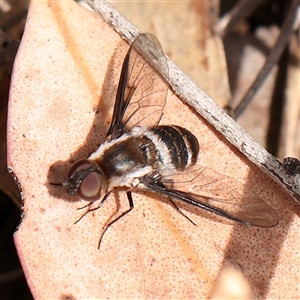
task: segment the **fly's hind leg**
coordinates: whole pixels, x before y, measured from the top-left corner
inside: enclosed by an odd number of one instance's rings
[[[165,182],[163,183],[159,180],[161,180],[161,178],[160,174],[156,173],[155,173],[146,176],[140,181],[148,187],[148,190],[155,191],[156,191],[155,187],[158,187],[165,190],[166,188],[166,182],[173,190],[174,186],[174,181],[172,180],[165,180]],[[197,224],[186,215],[183,213],[170,196],[167,197],[167,198],[175,209],[183,216],[194,225],[197,226]],[[149,183],[151,184],[151,188],[149,188]]]
[[[173,200],[169,197],[168,198],[168,199],[175,209],[183,216],[194,225],[197,226],[197,224],[191,219],[180,210],[180,209]]]

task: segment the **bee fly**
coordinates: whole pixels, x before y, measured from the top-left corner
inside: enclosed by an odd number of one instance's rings
[[[129,203],[129,208],[109,223],[104,229],[99,242],[99,248],[104,234],[111,225],[131,211],[134,207],[131,191],[144,190],[167,196],[175,208],[193,223],[189,218],[182,213],[172,199],[181,201],[206,210],[231,220],[260,227],[271,227],[278,224],[277,213],[258,197],[248,196],[241,197],[229,196],[241,202],[240,204],[230,204],[228,200],[217,199],[216,202],[222,203],[222,209],[213,204],[214,197],[202,196],[197,192],[201,185],[199,181],[205,174],[206,169],[196,164],[199,153],[199,143],[196,137],[188,130],[182,127],[174,125],[158,125],[162,116],[168,90],[168,86],[156,71],[158,65],[164,77],[168,77],[168,67],[165,55],[156,37],[150,34],[140,34],[130,47],[123,64],[117,91],[112,119],[106,141],[93,153],[86,159],[80,160],[73,164],[68,173],[68,180],[61,184],[68,188],[68,194],[77,195],[82,199],[89,202],[88,206],[100,199],[99,205],[93,209],[89,209],[77,222],[88,213],[100,208],[114,190],[120,187],[126,190]],[[192,179],[183,183],[181,188],[176,188],[179,181],[173,179],[183,174],[192,174]],[[241,208],[237,213],[232,210],[231,206]],[[220,180],[211,180],[211,184]]]

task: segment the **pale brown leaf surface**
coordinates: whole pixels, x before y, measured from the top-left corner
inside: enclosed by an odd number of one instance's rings
[[[217,17],[218,3],[206,1],[197,2],[187,1],[172,2],[166,1],[161,2],[143,1],[110,1],[118,10],[143,32],[150,32],[155,34],[164,46],[165,53],[185,72],[196,81],[198,85],[222,107],[227,106],[230,98],[225,57],[223,51],[223,46],[220,38],[211,34],[208,27],[213,19]]]
[[[73,161],[85,157],[101,143],[108,128],[121,65],[129,45],[100,18],[71,2],[32,2],[25,33],[15,64],[10,98],[8,126],[8,165],[14,169],[23,187],[25,199],[23,221],[15,236],[15,242],[26,277],[34,297],[39,298],[139,298],[207,298],[221,269],[229,265],[239,268],[248,280],[255,296],[267,298],[294,298],[298,296],[297,284],[299,280],[299,218],[296,214],[296,204],[282,189],[248,161],[204,120],[195,114],[175,96],[170,91],[162,123],[184,126],[196,134],[201,146],[201,163],[244,183],[244,192],[253,191],[279,212],[280,224],[273,229],[261,229],[242,226],[219,220],[203,212],[190,209],[185,213],[197,223],[197,228],[191,224],[158,196],[134,194],[135,209],[106,232],[100,251],[97,247],[102,228],[116,210],[115,197],[111,197],[100,210],[90,214],[74,225],[75,221],[83,214],[77,209],[86,204],[68,196],[63,188],[50,186],[50,182],[61,182],[65,180],[68,168]],[[121,209],[126,209],[128,205],[125,195],[121,191],[119,195]]]

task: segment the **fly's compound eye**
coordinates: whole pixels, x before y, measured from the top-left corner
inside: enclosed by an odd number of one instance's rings
[[[103,173],[101,169],[97,163],[93,161],[87,160],[80,160],[73,164],[70,169],[68,175],[68,181],[67,185],[69,188],[69,194],[76,194],[82,199],[88,201],[95,201],[101,198],[102,193],[106,188],[106,181]]]

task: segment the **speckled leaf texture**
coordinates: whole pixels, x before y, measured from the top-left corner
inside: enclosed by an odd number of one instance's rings
[[[170,90],[161,124],[176,124],[187,128],[195,133],[200,143],[200,157],[201,163],[241,183],[245,192],[254,192],[277,211],[280,219],[279,225],[270,229],[249,227],[218,219],[205,212],[186,207],[181,208],[198,226],[191,224],[164,199],[159,196],[142,193],[133,193],[135,207],[133,211],[110,228],[104,237],[100,251],[98,245],[102,229],[116,211],[128,209],[128,202],[125,193],[121,191],[112,195],[101,209],[87,215],[81,221],[74,225],[85,210],[80,210],[86,203],[68,195],[63,187],[49,184],[66,181],[69,166],[75,161],[86,157],[103,142],[110,122],[121,66],[129,45],[97,15],[70,1],[50,2],[40,1],[31,3],[26,29],[15,63],[10,94],[8,126],[8,165],[13,168],[22,186],[24,194],[24,214],[22,222],[14,237],[19,256],[32,294],[37,299],[94,299],[98,298],[127,299],[201,299],[208,298],[221,271],[229,266],[242,273],[256,297],[271,299],[279,298],[294,299],[299,297],[299,219],[296,204],[279,186],[245,158],[205,121],[184,104]]]

